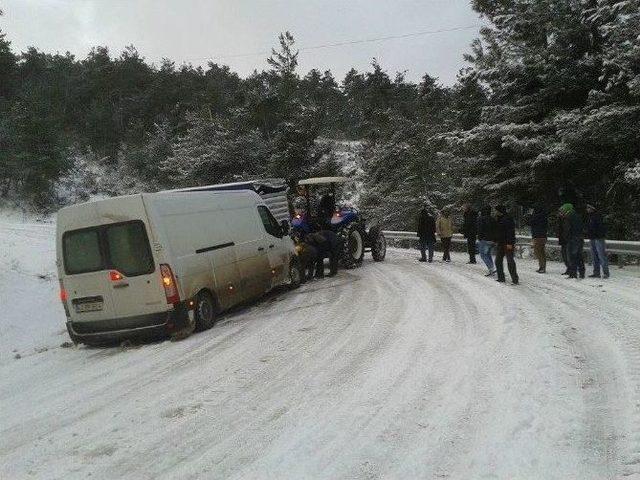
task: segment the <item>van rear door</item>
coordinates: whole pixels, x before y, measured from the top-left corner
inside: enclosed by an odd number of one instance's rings
[[[159,274],[156,269],[144,223],[140,219],[65,232],[63,236],[63,249],[65,274],[64,282],[71,304],[71,316],[73,321],[88,321],[128,317],[161,312],[167,309],[166,302]]]
[[[156,269],[145,225],[141,220],[132,221],[105,226],[103,233],[108,256],[109,276],[115,313],[119,317],[128,317],[156,313],[167,310],[167,304],[159,273]]]
[[[93,227],[65,232],[62,238],[63,259],[65,275],[63,280],[69,303],[69,311],[71,320],[81,322],[115,318],[115,311],[112,296],[112,289],[105,270],[106,264],[106,254],[99,228]]]

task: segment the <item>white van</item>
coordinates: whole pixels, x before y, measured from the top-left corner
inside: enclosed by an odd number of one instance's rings
[[[300,283],[300,273],[293,243],[288,234],[288,225],[278,223],[260,197],[253,191],[175,191],[116,197],[62,208],[57,214],[57,262],[61,297],[65,310],[69,335],[77,343],[101,343],[118,339],[167,333],[188,329],[194,323],[197,330],[210,328],[221,311],[247,300],[256,298],[278,285],[289,284],[296,288]]]

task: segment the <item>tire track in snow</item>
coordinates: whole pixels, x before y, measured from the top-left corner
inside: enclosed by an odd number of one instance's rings
[[[622,431],[627,430],[626,435],[620,435],[622,440],[627,440],[619,459],[623,467],[621,471],[623,476],[640,475],[640,336],[636,327],[640,321],[640,304],[636,296],[631,304],[608,304],[604,308],[602,295],[593,296],[601,292],[585,291],[584,286],[592,287],[592,284],[575,284],[566,286],[571,292],[571,296],[560,296],[557,289],[545,285],[533,287],[546,295],[554,297],[558,303],[567,305],[576,311],[585,311],[589,314],[581,329],[582,332],[587,331],[589,335],[581,334],[584,339],[594,335],[593,329],[605,329],[605,334],[611,337],[610,341],[619,349],[621,360],[621,368],[627,373],[618,381],[626,383],[625,392],[620,392],[626,396],[626,415],[620,426]],[[612,380],[605,375],[601,375],[599,379],[594,380],[597,385],[598,380],[605,382]],[[554,281],[556,287],[565,286]],[[616,372],[609,372],[609,376],[615,376]]]
[[[620,416],[614,414],[615,408],[608,405],[615,402],[615,395],[618,391],[617,386],[609,380],[610,369],[606,369],[606,359],[601,354],[593,364],[582,365],[583,369],[590,369],[585,379],[594,382],[594,378],[600,378],[604,381],[597,385],[589,384],[586,389],[585,402],[587,409],[584,415],[584,424],[587,429],[586,438],[596,440],[590,445],[586,445],[584,456],[585,464],[593,463],[595,457],[601,459],[596,461],[601,473],[595,474],[586,470],[581,478],[613,478],[614,461],[617,435],[622,424],[618,421],[616,426],[618,430],[611,426],[612,420]],[[540,319],[545,319],[550,311],[557,309],[554,301],[550,301],[549,296],[539,296],[533,299],[527,293],[527,284],[516,287],[500,285],[494,281],[477,276],[478,272],[468,267],[453,266],[449,281],[460,284],[459,276],[474,283],[486,284],[486,293],[491,292],[503,297],[507,295],[512,297],[514,308],[518,312],[518,316],[513,318],[519,326],[526,327],[519,335],[530,335],[535,331],[530,328],[536,323],[540,323]],[[593,357],[593,347],[589,350],[583,345],[575,345],[575,341],[567,336],[566,341],[573,344],[573,348],[583,353],[577,357],[583,359]],[[557,329],[557,325],[543,326],[543,334],[547,335]],[[515,350],[510,353],[511,358],[517,357],[518,352]],[[570,331],[565,320],[563,331]],[[598,451],[592,452],[594,444]],[[495,370],[487,367],[486,371]],[[513,337],[514,332],[508,334]]]
[[[638,312],[633,305],[621,304],[614,306],[610,312],[605,312],[601,303],[610,293],[598,299],[588,289],[595,287],[586,281],[577,284],[561,278],[556,279],[550,275],[544,276],[525,272],[526,279],[516,290],[522,293],[532,290],[536,297],[529,300],[538,305],[540,313],[536,317],[540,319],[549,319],[549,312],[554,312],[554,320],[547,323],[561,333],[566,343],[568,365],[579,373],[586,404],[585,424],[592,432],[585,435],[585,463],[592,463],[594,455],[602,457],[605,462],[603,474],[612,479],[615,474],[631,475],[637,472],[628,465],[635,465],[634,456],[624,455],[619,451],[629,419],[633,420],[634,425],[632,431],[637,432],[637,415],[625,415],[622,411],[626,404],[619,398],[625,394],[623,384],[626,378],[634,379],[629,370],[637,372],[640,361],[638,357],[638,346],[635,326],[626,330],[627,334],[607,349],[600,344],[609,334],[597,321],[606,318],[608,327],[618,324],[616,330],[621,334],[620,323],[626,322],[630,315],[638,320]],[[618,348],[625,358],[634,359],[612,366],[611,355],[616,355]],[[637,440],[630,445],[634,453],[638,450]],[[615,368],[624,369],[626,363],[627,375]],[[625,343],[633,353],[625,353]],[[633,404],[638,405],[638,400],[634,397]],[[631,403],[627,397],[627,408]],[[568,318],[566,312],[573,312]],[[565,295],[568,289],[571,295]],[[639,387],[632,388],[637,392]]]

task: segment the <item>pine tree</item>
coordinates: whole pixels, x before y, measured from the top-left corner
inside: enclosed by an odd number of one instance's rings
[[[617,200],[610,187],[619,184],[619,165],[632,163],[638,156],[638,138],[631,132],[638,131],[638,100],[632,95],[637,67],[634,56],[638,43],[638,2],[542,0],[537,2],[514,0],[503,2],[476,0],[473,5],[491,24],[482,31],[483,40],[474,43],[472,53],[467,57],[473,66],[472,72],[490,93],[487,105],[482,109],[481,124],[473,128],[452,133],[449,138],[457,159],[467,168],[467,189],[478,199],[497,199],[529,204],[542,200],[559,202],[559,192],[571,187],[576,193],[574,200],[607,203],[608,208],[629,208]]]

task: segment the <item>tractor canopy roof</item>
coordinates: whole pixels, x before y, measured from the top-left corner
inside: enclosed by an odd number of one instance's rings
[[[319,185],[328,184],[345,183],[353,181],[346,177],[317,177],[315,178],[311,178],[298,181],[298,185]]]

